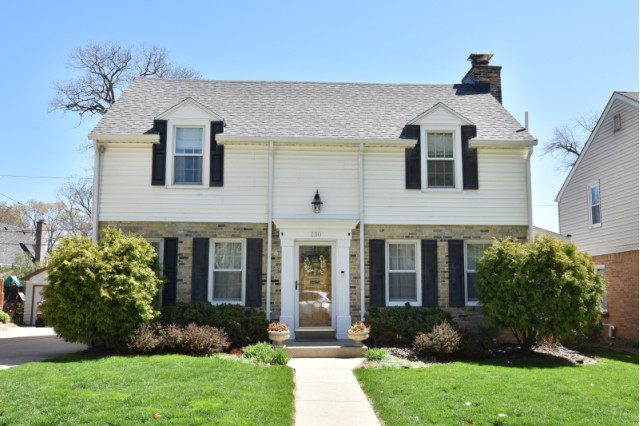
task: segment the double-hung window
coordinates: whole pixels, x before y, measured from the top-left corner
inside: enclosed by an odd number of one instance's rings
[[[590,211],[589,213],[591,226],[600,226],[601,222],[600,197],[599,184],[589,186],[589,203]]]
[[[427,188],[455,188],[455,165],[454,136],[452,132],[427,132],[426,170],[427,174]]]
[[[465,297],[466,305],[471,306],[478,304],[478,293],[476,285],[477,279],[477,273],[476,269],[477,261],[483,256],[485,249],[492,245],[489,243],[467,243],[465,246]]]
[[[239,240],[231,241],[217,241],[213,240],[210,245],[210,300],[215,303],[244,303],[245,288],[244,284],[245,280],[244,242]]]
[[[416,242],[388,242],[387,247],[387,304],[391,306],[396,305],[403,305],[408,302],[413,305],[420,305],[421,301],[420,281],[419,272],[419,244]]]
[[[149,239],[148,242],[153,247],[155,251],[157,256],[156,261],[160,268],[160,275],[163,276],[164,260],[164,241],[161,239]],[[160,306],[162,299],[162,295],[163,291],[161,286],[154,300],[154,304]]]
[[[175,127],[175,133],[174,156],[174,184],[202,184],[203,174],[204,129],[201,127]]]

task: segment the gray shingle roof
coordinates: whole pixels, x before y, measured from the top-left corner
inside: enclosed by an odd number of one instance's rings
[[[384,84],[299,82],[185,80],[136,78],[93,130],[92,134],[113,135],[139,135],[150,131],[154,118],[189,97],[223,117],[226,123],[224,134],[231,136],[314,137],[343,138],[399,138],[404,125],[439,102],[443,103],[477,125],[477,138],[484,140],[530,140],[534,139],[491,94],[475,92],[473,86],[460,84],[448,85]]]
[[[32,257],[35,253],[34,236],[32,232],[19,227],[8,224],[0,223],[0,266],[11,266],[14,262],[16,256],[22,254],[27,250]]]

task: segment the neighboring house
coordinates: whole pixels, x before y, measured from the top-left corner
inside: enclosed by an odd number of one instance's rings
[[[136,78],[89,135],[95,146],[94,230],[111,226],[142,235],[157,247],[167,281],[162,296],[163,304],[194,301],[233,303],[262,308],[270,319],[290,323],[293,337],[327,335],[346,338],[349,325],[361,318],[367,305],[432,307],[438,306],[453,313],[458,324],[473,326],[483,322],[475,290],[475,262],[492,239],[510,237],[525,242],[531,234],[531,207],[529,159],[536,141],[502,106],[500,67],[488,65],[492,55],[471,55],[472,66],[461,84],[438,85],[181,80]]]
[[[539,237],[541,238],[545,236],[549,236],[563,241],[570,241],[570,238],[566,236],[546,229],[534,226],[533,227],[533,233],[534,237]]]
[[[32,259],[35,259],[35,241],[33,232],[20,227],[8,224],[0,223],[0,267],[12,267],[17,256],[24,254],[30,255]]]
[[[35,325],[40,313],[39,308],[40,305],[44,300],[42,293],[44,287],[49,284],[47,277],[47,268],[42,268],[22,278],[21,281],[24,286],[24,292],[25,298],[24,305],[23,322],[27,325]]]
[[[603,323],[614,325],[616,337],[638,341],[638,290],[639,284],[638,265],[639,222],[638,218],[639,200],[639,175],[638,92],[614,92],[599,120],[556,198],[559,210],[560,233],[571,237],[581,250],[589,252],[596,267],[609,281],[604,309],[608,312],[608,318],[603,318]]]

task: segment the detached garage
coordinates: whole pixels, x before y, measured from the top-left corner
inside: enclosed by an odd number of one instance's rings
[[[23,320],[25,325],[42,325],[40,324],[35,324],[39,316],[39,307],[44,299],[42,294],[44,287],[48,285],[47,268],[42,268],[22,278],[21,281],[24,285],[24,289],[25,299]]]

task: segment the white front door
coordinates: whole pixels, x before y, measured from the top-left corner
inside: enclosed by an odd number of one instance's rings
[[[296,329],[334,329],[334,297],[333,284],[334,268],[333,255],[335,245],[330,243],[298,243],[297,248],[297,254],[296,301]]]

